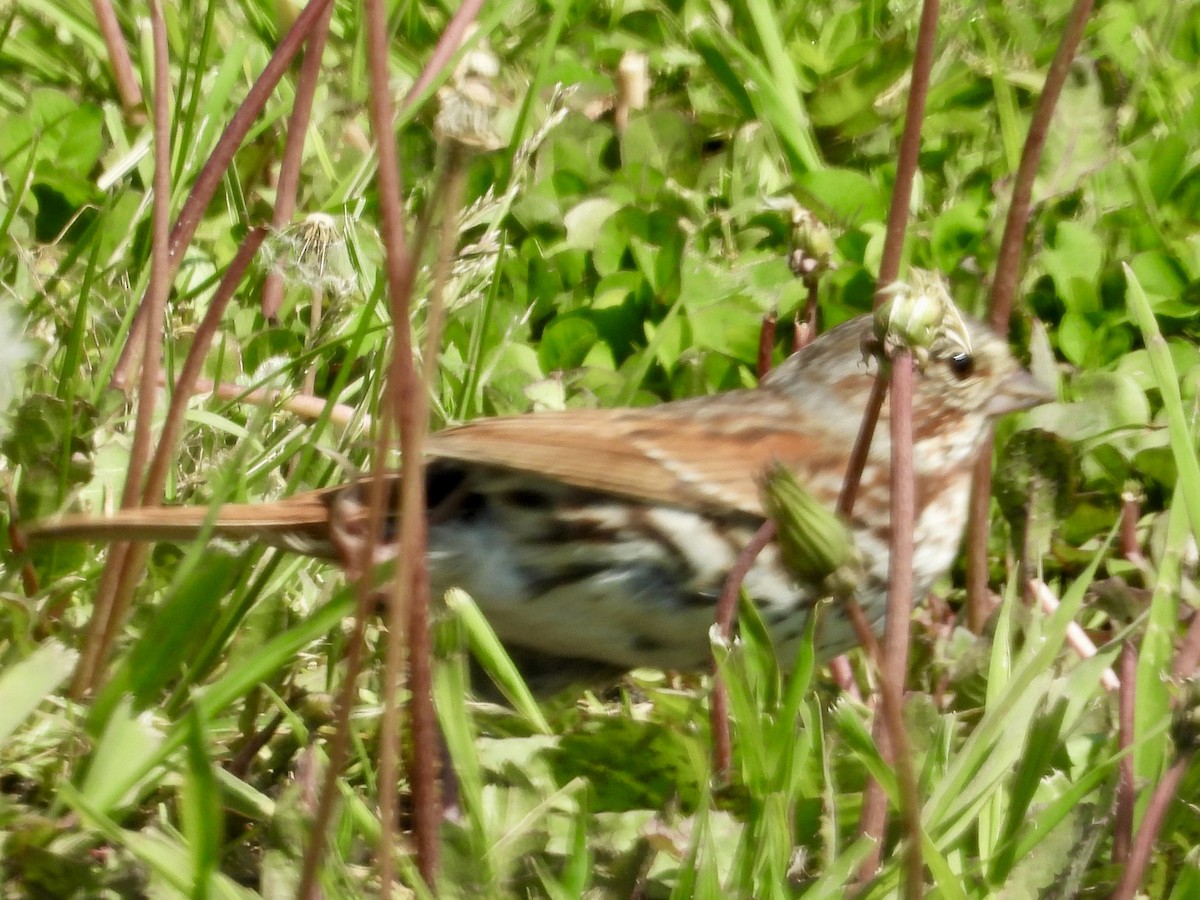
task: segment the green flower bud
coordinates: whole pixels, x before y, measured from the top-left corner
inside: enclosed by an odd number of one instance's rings
[[[835,244],[831,233],[827,226],[804,207],[796,206],[792,213],[792,251],[790,257],[790,264],[794,273],[801,278],[816,278],[826,271],[836,268],[834,260]]]
[[[900,351],[911,352],[918,366],[924,368],[933,347],[945,345],[970,354],[971,348],[970,335],[939,274],[913,268],[909,273],[910,281],[897,281],[881,289],[880,293],[888,299],[875,311],[874,328],[876,338],[888,357]]]
[[[778,527],[776,539],[785,565],[801,581],[821,584],[830,596],[841,597],[853,594],[862,574],[862,565],[857,546],[842,520],[830,509],[818,500],[782,465],[776,464],[767,473],[762,484],[762,494],[765,511]]]

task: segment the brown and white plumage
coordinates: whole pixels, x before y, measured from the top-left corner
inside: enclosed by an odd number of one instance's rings
[[[623,669],[646,665],[680,669],[704,666],[715,598],[734,557],[763,518],[758,479],[774,461],[788,466],[817,498],[834,505],[877,363],[860,350],[872,333],[870,317],[860,317],[828,332],[772,372],[759,387],[637,409],[579,410],[480,420],[429,436],[430,569],[436,590],[460,586],[474,597],[502,639],[517,648]],[[949,567],[961,536],[971,465],[990,418],[1048,399],[987,326],[970,320],[971,354],[958,348],[937,349],[915,380],[914,423],[917,488],[917,588],[922,592]],[[227,506],[218,511],[212,530],[222,536],[260,540],[316,555],[331,556],[330,519],[364,507],[364,480],[271,503]],[[183,540],[200,532],[209,510],[164,508],[123,511],[108,519],[70,517],[31,528],[32,538]],[[869,567],[865,590],[877,595],[886,581],[889,447],[886,403],[851,526]],[[745,582],[784,653],[801,631],[813,597],[783,569],[773,546],[760,557]],[[834,614],[826,625],[822,648],[831,653],[854,643],[850,626]]]

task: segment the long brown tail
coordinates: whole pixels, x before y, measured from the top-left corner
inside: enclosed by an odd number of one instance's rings
[[[319,555],[328,555],[325,547],[307,546],[313,542],[328,543],[330,490],[319,490],[300,494],[282,501],[248,504],[231,504],[218,509],[211,533],[216,536],[237,539],[251,539]],[[73,515],[23,526],[23,532],[30,540],[149,541],[187,541],[200,536],[210,515],[210,509],[205,507],[153,507],[118,511],[109,517]]]

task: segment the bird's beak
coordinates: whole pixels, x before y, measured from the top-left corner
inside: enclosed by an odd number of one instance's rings
[[[1030,373],[1023,369],[1019,369],[1003,381],[987,406],[987,414],[995,418],[1008,413],[1026,409],[1057,400],[1056,392],[1039,381]]]

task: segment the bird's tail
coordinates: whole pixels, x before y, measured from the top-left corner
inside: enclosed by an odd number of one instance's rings
[[[141,541],[189,541],[204,534],[235,539],[255,539],[281,546],[291,547],[308,539],[327,540],[329,517],[329,490],[318,490],[294,496],[282,501],[221,506],[214,510],[206,507],[150,507],[120,510],[109,516],[71,515],[23,526],[22,531],[30,540]]]

